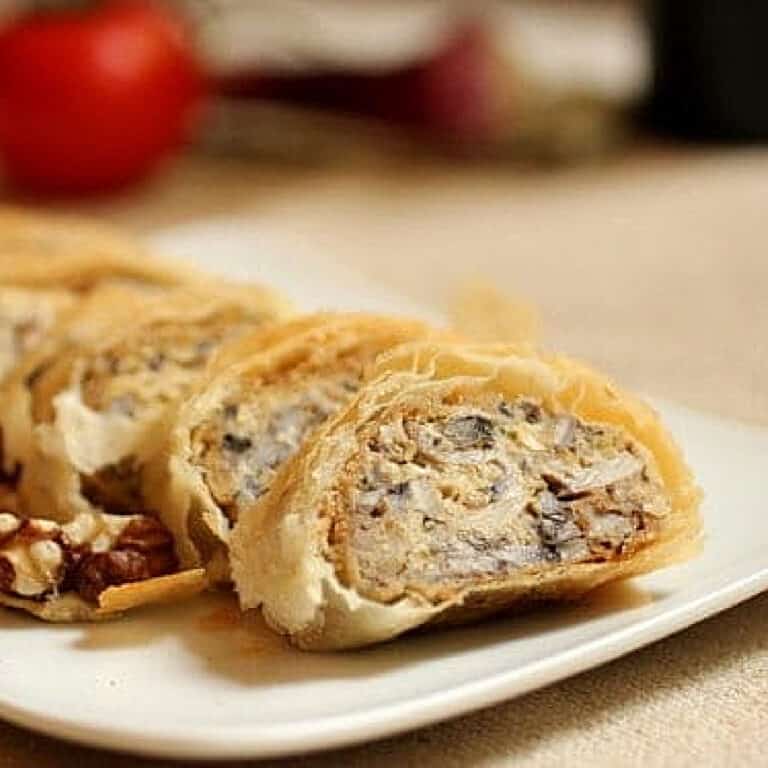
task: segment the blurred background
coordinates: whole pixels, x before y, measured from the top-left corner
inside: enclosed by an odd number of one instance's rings
[[[768,63],[764,39],[768,12],[741,2],[726,10],[713,0],[358,0],[0,0],[0,151],[6,187],[11,193],[57,197],[105,193],[146,179],[181,150],[259,162],[337,166],[364,161],[382,164],[437,162],[547,169],[612,160],[654,136],[698,141],[753,142],[768,138],[768,101],[760,91],[760,76]]]
[[[436,159],[452,162],[551,166],[600,161],[626,150],[642,136],[653,131],[692,138],[754,139],[768,135],[766,109],[744,81],[756,64],[766,64],[759,38],[749,39],[768,12],[744,10],[726,14],[736,30],[722,24],[717,2],[598,0],[359,0],[168,0],[57,0],[0,0],[0,18],[6,22],[0,46],[0,143],[9,186],[25,193],[71,194],[101,192],[143,179],[179,148],[256,160],[311,164]]]
[[[466,280],[479,276],[507,295],[528,297],[541,307],[548,343],[594,360],[632,385],[735,416],[768,423],[766,360],[768,273],[764,232],[768,197],[768,96],[763,85],[768,66],[768,6],[707,0],[337,0],[37,0],[0,0],[0,194],[3,200],[100,216],[145,233],[225,215],[258,232],[262,248],[343,264],[422,302],[446,307]]]

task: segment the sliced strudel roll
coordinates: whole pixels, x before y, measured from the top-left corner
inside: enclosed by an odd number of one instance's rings
[[[147,509],[141,490],[141,470],[147,456],[157,448],[158,429],[166,410],[187,393],[220,346],[285,314],[284,302],[260,286],[213,283],[208,286],[181,287],[140,301],[130,297],[110,310],[100,299],[90,305],[89,323],[80,315],[76,323],[80,335],[65,331],[63,344],[39,365],[16,375],[16,402],[12,407],[17,423],[13,436],[24,434],[23,421],[28,418],[30,442],[20,453],[21,475],[19,486],[21,510],[26,516],[68,521],[81,512],[104,511],[116,514],[146,513]]]
[[[697,542],[699,492],[678,448],[652,409],[586,366],[564,358],[523,354],[515,347],[414,344],[383,356],[353,402],[325,425],[277,477],[268,495],[241,511],[230,542],[232,573],[244,610],[260,606],[270,624],[306,649],[341,649],[383,641],[421,625],[472,620],[539,601],[575,598],[606,582],[653,570],[689,556]]]

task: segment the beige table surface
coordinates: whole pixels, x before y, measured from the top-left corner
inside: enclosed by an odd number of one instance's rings
[[[352,169],[333,171],[268,168],[203,158],[184,160],[152,185],[111,200],[74,206],[80,212],[99,215],[144,233],[217,215],[244,215],[270,239],[308,249],[356,268],[419,300],[446,302],[463,278],[471,274],[490,276],[499,287],[530,297],[541,307],[548,344],[591,359],[630,386],[732,417],[768,425],[768,151],[692,152],[638,151],[629,158],[602,168],[542,174],[452,168]],[[520,766],[768,766],[768,593],[737,608],[625,658],[501,706],[399,738],[327,755],[268,764],[307,766]],[[167,761],[142,761],[74,747],[0,724],[0,768],[48,768],[68,766],[174,765]]]

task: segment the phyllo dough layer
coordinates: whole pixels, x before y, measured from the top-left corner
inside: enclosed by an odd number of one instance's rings
[[[241,511],[231,541],[232,572],[244,610],[261,605],[267,620],[301,647],[312,649],[346,648],[381,641],[426,623],[468,621],[535,601],[574,598],[605,582],[645,572],[688,556],[695,546],[699,530],[698,491],[679,451],[651,408],[585,366],[565,358],[523,355],[513,347],[415,344],[383,356],[353,403],[317,433],[315,439],[282,471],[261,503]]]
[[[258,331],[224,347],[213,363],[211,375],[181,404],[170,425],[161,461],[148,470],[148,498],[176,537],[182,563],[188,567],[205,564],[213,581],[229,581],[226,545],[230,528],[242,509],[258,502],[268,491],[282,465],[293,456],[318,427],[347,404],[360,387],[366,370],[379,354],[399,344],[437,333],[420,322],[364,315],[321,314],[301,318]]]
[[[202,281],[203,276],[189,266],[158,258],[137,241],[104,225],[68,216],[44,215],[7,207],[0,207],[0,285],[24,287],[33,290],[57,289],[78,292],[87,291],[105,280],[119,278],[140,283],[171,286],[183,281]]]

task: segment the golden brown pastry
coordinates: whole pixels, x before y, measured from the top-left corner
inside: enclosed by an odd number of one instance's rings
[[[15,424],[7,430],[13,456],[22,469],[19,490],[21,510],[27,516],[69,521],[81,512],[104,511],[119,514],[147,512],[141,489],[141,469],[146,458],[156,447],[159,426],[167,409],[186,394],[220,345],[281,316],[286,310],[283,302],[261,286],[214,283],[208,286],[181,287],[148,297],[127,295],[111,307],[106,294],[95,297],[62,332],[63,344],[52,340],[53,354],[22,365],[14,376],[15,392],[10,409]],[[30,436],[25,446],[23,434]]]
[[[157,520],[144,516],[113,516],[96,513],[82,513],[70,522],[62,525],[44,519],[23,519],[8,512],[0,512],[0,605],[23,610],[47,621],[64,622],[99,620],[147,603],[186,597],[201,591],[206,585],[203,570],[178,572],[172,536]]]
[[[183,281],[203,279],[202,275],[191,268],[158,258],[137,241],[102,224],[67,216],[45,214],[9,207],[0,207],[0,285],[10,285],[35,289],[61,289],[76,292],[86,291],[103,281],[118,277],[139,283],[171,286]]]
[[[107,281],[115,281],[149,290],[202,280],[200,273],[150,255],[140,244],[101,225],[61,216],[41,215],[14,208],[0,208],[0,378],[8,373],[23,354],[36,346],[62,316],[87,293]]]
[[[316,428],[345,405],[360,386],[366,370],[380,353],[404,342],[436,335],[435,331],[420,322],[358,314],[322,314],[299,318],[252,334],[224,347],[213,363],[211,374],[175,412],[159,459],[147,472],[148,499],[177,539],[179,556],[185,568],[205,565],[213,582],[229,581],[226,544],[231,524],[236,521],[242,508],[258,501],[268,490],[281,465],[295,453]]]
[[[232,573],[244,610],[261,606],[269,623],[303,649],[344,649],[386,640],[423,624],[469,621],[536,601],[574,598],[603,583],[652,570],[687,557],[696,544],[700,523],[697,511],[700,494],[678,448],[651,408],[588,368],[567,358],[521,355],[517,347],[414,344],[383,356],[353,403],[325,425],[276,478],[268,495],[241,513],[230,542]]]

